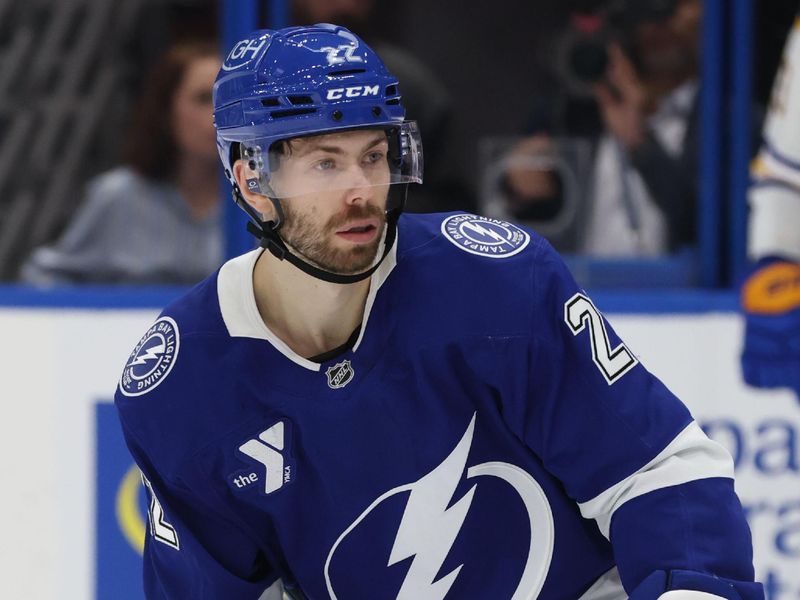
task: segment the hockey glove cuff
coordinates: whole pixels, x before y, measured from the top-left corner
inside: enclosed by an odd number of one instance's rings
[[[745,331],[744,348],[741,358],[744,380],[751,385],[764,388],[789,387],[800,396],[800,264],[773,258],[760,261],[741,289],[741,303],[745,319]]]

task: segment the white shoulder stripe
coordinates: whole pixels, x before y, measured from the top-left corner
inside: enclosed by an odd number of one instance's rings
[[[596,520],[601,531],[605,537],[609,538],[610,523],[614,512],[627,502],[637,497],[659,489],[703,479],[720,477],[733,478],[733,462],[731,456],[722,446],[708,438],[694,420],[659,454],[635,473],[606,490],[594,498],[578,505],[584,518],[592,518]]]
[[[578,600],[627,600],[628,596],[624,589],[618,572],[617,567],[613,567],[599,578]]]
[[[784,256],[800,261],[800,229],[797,225],[800,221],[800,188],[771,185],[769,186],[752,186],[749,191],[750,214],[748,236],[748,253],[751,258],[756,259],[772,255]]]
[[[688,590],[672,590],[661,595],[657,600],[726,600],[724,597],[700,591]]]

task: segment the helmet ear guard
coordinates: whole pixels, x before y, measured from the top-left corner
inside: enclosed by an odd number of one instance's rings
[[[249,232],[251,223],[259,227],[265,222],[259,212],[245,200],[238,182],[233,172],[233,166],[238,160],[242,160],[251,154],[241,150],[242,146],[238,143],[232,143],[229,154],[231,167],[225,169],[225,174],[228,178],[232,186],[232,197],[234,201],[247,215],[250,219],[248,226]],[[271,221],[277,230],[284,221],[283,208],[278,200],[272,196],[268,185],[262,184],[260,177],[249,177],[244,180],[248,191],[264,196],[270,200],[275,210],[275,220]],[[255,170],[250,159],[247,165],[251,170]]]
[[[246,183],[248,190],[254,193],[262,193],[262,191],[259,178],[246,178]]]

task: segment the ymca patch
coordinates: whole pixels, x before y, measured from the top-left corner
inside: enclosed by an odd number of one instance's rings
[[[463,251],[480,256],[495,258],[505,258],[518,254],[530,243],[530,235],[519,227],[505,221],[468,214],[459,214],[447,217],[441,224],[441,230],[447,240]]]
[[[259,489],[263,495],[269,495],[281,489],[294,480],[295,466],[291,451],[292,443],[292,425],[290,421],[284,418],[275,423],[255,436],[251,436],[238,447],[239,452],[246,457],[249,466],[228,475],[227,480],[232,491],[236,493],[244,492],[254,489]],[[259,464],[261,468],[257,468],[254,464]]]
[[[160,317],[148,330],[133,350],[125,366],[119,383],[120,391],[127,396],[140,396],[150,391],[159,385],[168,375],[175,363],[179,349],[179,330],[176,322],[171,317]]]

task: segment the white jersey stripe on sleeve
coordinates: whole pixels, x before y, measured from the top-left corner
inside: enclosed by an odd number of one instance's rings
[[[578,600],[627,600],[628,596],[624,589],[616,566],[602,575]]]
[[[733,478],[733,462],[731,456],[722,446],[708,438],[696,423],[692,422],[660,453],[652,460],[630,476],[609,488],[594,498],[579,504],[580,511],[584,518],[591,518],[596,520],[603,535],[608,539],[612,515],[625,503],[635,498],[656,490],[697,480],[720,477]]]
[[[749,191],[750,215],[748,226],[748,256],[755,260],[768,256],[781,256],[800,261],[800,229],[797,225],[800,221],[800,189],[783,185],[778,181],[765,181],[758,185],[752,186]]]
[[[726,600],[724,597],[700,591],[688,590],[672,590],[661,595],[657,600]]]
[[[795,20],[795,25],[788,38],[783,50],[782,65],[775,79],[773,86],[768,113],[765,122],[763,134],[764,139],[768,141],[774,155],[797,163],[800,156],[800,112],[797,108],[800,97],[800,77],[798,77],[798,68],[800,68],[800,29]]]
[[[776,179],[800,189],[800,160],[793,157],[791,158],[781,154],[765,141],[751,170],[753,176],[756,181],[763,179]]]

